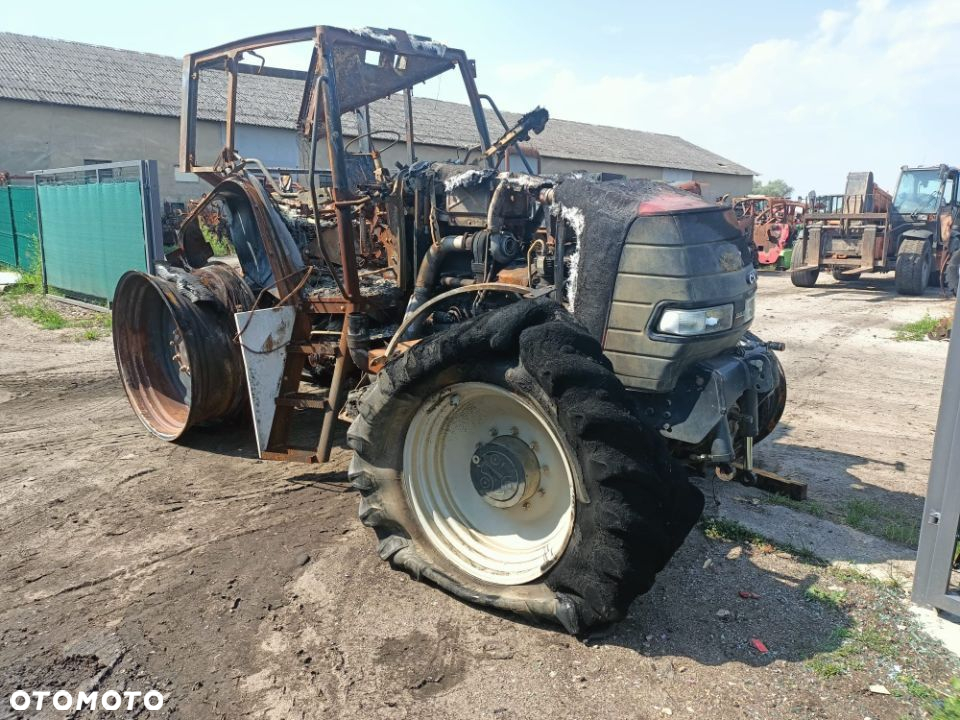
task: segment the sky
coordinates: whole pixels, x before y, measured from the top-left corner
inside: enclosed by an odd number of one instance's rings
[[[740,0],[736,3],[571,1],[539,2],[378,2],[210,2],[171,0],[155,3],[49,1],[7,4],[0,16],[0,30],[177,56],[254,34],[309,25],[396,27],[464,49],[477,62],[479,89],[493,96],[502,110],[523,112],[541,104],[557,118],[677,135],[754,170],[762,180],[784,178],[798,193],[842,193],[848,171],[872,170],[881,186],[893,191],[900,165],[960,163],[960,136],[956,112],[960,98],[960,5],[957,0],[813,0],[802,2]],[[455,75],[449,74],[417,90],[417,94],[449,100],[464,99]],[[296,49],[268,57],[271,63],[298,67],[304,52]]]

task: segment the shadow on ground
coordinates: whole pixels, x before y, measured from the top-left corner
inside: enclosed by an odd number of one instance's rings
[[[769,448],[769,452],[758,452],[758,466],[790,478],[807,481],[809,485],[808,498],[815,509],[822,510],[830,520],[842,522],[910,547],[915,547],[917,529],[921,522],[924,500],[921,494],[894,490],[867,482],[852,470],[870,465],[887,468],[886,472],[903,473],[908,469],[903,461],[888,461],[856,454],[782,442],[791,435],[792,425],[782,424],[763,442],[762,449]]]
[[[680,656],[708,666],[734,662],[757,667],[769,665],[775,661],[803,662],[821,653],[837,649],[843,640],[840,631],[853,623],[847,612],[839,607],[827,607],[807,599],[807,591],[819,582],[823,568],[797,561],[775,552],[761,552],[747,545],[707,540],[699,528],[695,528],[682,548],[658,578],[653,589],[634,603],[626,620],[590,638],[594,643],[622,646],[648,657]],[[757,640],[767,652],[762,652],[752,641]]]

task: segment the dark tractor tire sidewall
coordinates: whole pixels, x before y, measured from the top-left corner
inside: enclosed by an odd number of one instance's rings
[[[898,294],[915,296],[922,295],[928,285],[933,266],[932,251],[929,241],[908,238],[902,240],[897,256],[895,272],[895,284]]]
[[[361,403],[361,418],[351,427],[348,439],[356,454],[350,476],[363,495],[360,518],[377,532],[383,557],[385,545],[412,551],[417,559],[413,564],[434,567],[445,580],[441,586],[464,599],[523,612],[501,600],[516,591],[541,590],[573,608],[574,621],[558,618],[571,633],[622,618],[632,600],[648,588],[700,516],[704,496],[689,483],[681,467],[672,461],[663,439],[633,418],[625,391],[612,372],[599,344],[568,317],[564,324],[552,321],[521,330],[526,342],[514,353],[472,351],[472,357],[459,357],[455,335],[450,343],[435,335],[412,349],[386,367]],[[564,440],[588,498],[576,497],[574,529],[562,555],[542,577],[525,585],[505,586],[486,583],[459,570],[430,544],[413,511],[402,483],[405,436],[414,416],[426,400],[445,387],[464,382],[484,382],[504,388],[529,400],[553,425]],[[565,357],[570,366],[551,365],[549,355]],[[525,355],[535,355],[537,360],[529,371],[524,362]],[[549,352],[533,346],[556,344]],[[441,334],[464,332],[458,327]],[[493,333],[498,323],[486,323]],[[400,564],[409,571],[411,561]]]
[[[952,296],[956,296],[960,282],[960,250],[955,250],[950,256],[944,270],[943,286]]]
[[[754,442],[759,443],[767,437],[775,430],[781,419],[786,406],[788,394],[786,376],[782,365],[775,353],[770,352],[774,366],[774,372],[778,375],[773,390],[761,397],[758,402],[758,431]]]
[[[797,287],[806,288],[811,288],[815,286],[819,276],[820,269],[800,270],[795,270],[792,266],[801,264],[805,255],[805,250],[806,238],[797,241],[792,258],[790,275],[792,284]]]
[[[758,397],[757,427],[757,433],[754,437],[754,444],[760,443],[774,431],[780,422],[786,406],[788,394],[786,374],[778,356],[772,351],[768,351],[772,361],[772,370],[775,376],[774,387],[769,391]],[[738,437],[735,442],[738,458],[742,458],[744,453],[744,438]],[[762,342],[758,336],[748,331],[745,335],[746,339],[759,343]]]
[[[839,282],[847,282],[860,279],[860,274],[852,275],[845,275],[842,270],[838,269],[833,269],[831,272],[832,277]]]

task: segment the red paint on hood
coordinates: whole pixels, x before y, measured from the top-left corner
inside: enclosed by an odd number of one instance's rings
[[[665,193],[651,199],[640,202],[637,209],[637,215],[648,215],[669,213],[681,210],[703,209],[709,207],[714,207],[697,196],[691,194]]]

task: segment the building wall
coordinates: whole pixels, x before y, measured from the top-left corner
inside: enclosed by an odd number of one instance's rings
[[[179,119],[0,99],[0,169],[19,176],[34,170],[83,165],[85,160],[119,161],[123,160],[152,159],[158,162],[161,199],[182,202],[199,196],[210,188],[194,177],[177,172],[179,137]],[[290,130],[239,125],[237,133],[237,148],[242,155],[259,158],[269,166],[288,166],[294,164],[300,153],[297,134]],[[691,172],[652,167],[543,157],[541,171],[547,174],[577,171],[618,173],[627,176],[671,181],[690,178]],[[705,198],[711,200],[723,194],[746,195],[752,187],[752,177],[693,172],[692,177],[703,185]],[[211,164],[224,144],[224,127],[222,123],[200,121],[197,130],[198,162]],[[416,151],[419,160],[457,160],[456,148],[418,144]],[[407,162],[406,147],[401,143],[383,153],[384,165],[393,170],[397,161]],[[325,161],[325,152],[318,154]]]
[[[701,190],[704,198],[712,201],[726,194],[732,197],[747,195],[752,191],[753,175],[734,175],[715,173],[710,173],[695,171],[692,178],[701,184]]]
[[[161,200],[183,202],[201,195],[209,190],[209,186],[194,176],[177,172],[179,140],[179,119],[0,99],[0,169],[15,175],[27,175],[29,171],[83,165],[85,160],[115,161],[149,159],[158,161]],[[259,157],[271,165],[284,165],[291,159],[296,160],[296,137],[293,132],[276,128],[238,127],[238,148],[242,151],[249,146],[251,155]],[[200,121],[197,130],[198,161],[211,164],[223,146],[224,130],[222,123]]]

